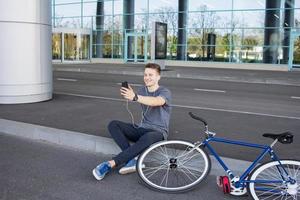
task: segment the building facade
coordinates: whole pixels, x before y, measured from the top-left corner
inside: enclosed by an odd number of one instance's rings
[[[152,23],[157,22],[167,23],[168,27],[167,44],[167,61],[175,63],[193,62],[197,65],[204,63],[211,63],[215,62],[249,64],[247,63],[266,64],[292,67],[300,67],[300,1],[294,0],[256,0],[252,1],[240,0],[52,0],[52,16],[53,38],[52,48],[53,52],[53,60],[58,62],[95,61],[145,62],[150,59]]]

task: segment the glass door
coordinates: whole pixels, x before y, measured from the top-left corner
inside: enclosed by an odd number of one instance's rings
[[[292,32],[291,37],[290,46],[289,63],[289,69],[296,68],[300,68],[300,32]]]
[[[147,34],[145,33],[126,33],[125,36],[124,54],[125,54],[124,58],[125,62],[146,62],[147,60]]]
[[[52,59],[55,60],[61,60],[62,58],[62,33],[53,33],[52,36]]]
[[[88,60],[90,57],[90,35],[86,34],[80,34],[79,42],[80,40],[79,47],[79,52],[78,50],[79,56],[79,60]]]
[[[77,42],[77,34],[67,33],[65,33],[64,36],[64,60],[69,61],[79,60],[78,59]]]
[[[53,61],[57,61],[59,60],[62,62],[72,62],[89,61],[91,58],[91,31],[87,29],[76,29],[60,28],[56,28],[53,30],[52,37],[52,57]]]

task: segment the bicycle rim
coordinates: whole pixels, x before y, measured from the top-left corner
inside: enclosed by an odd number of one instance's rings
[[[283,169],[279,164],[278,161],[272,161],[264,164],[260,166],[256,169],[253,172],[250,176],[250,181],[256,181],[254,182],[248,184],[249,191],[253,199],[260,200],[273,200],[280,199],[278,200],[287,199],[298,199],[299,194],[300,172],[300,161],[290,160],[281,160],[282,165],[288,174],[287,176]],[[289,180],[289,177],[296,181],[294,184],[287,180]]]
[[[180,192],[185,191],[191,189],[199,183],[206,177],[209,172],[210,168],[210,160],[206,153],[203,149],[199,148],[192,148],[195,146],[193,144],[188,142],[182,141],[163,141],[165,142],[160,142],[153,145],[149,148],[139,157],[138,164],[138,173],[140,177],[146,184],[152,188],[163,191],[170,192]]]

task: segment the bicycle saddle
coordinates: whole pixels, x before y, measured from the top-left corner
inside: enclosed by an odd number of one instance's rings
[[[277,134],[267,133],[263,134],[263,137],[271,138],[275,140],[276,139],[278,139],[279,142],[283,144],[291,144],[293,141],[293,134],[289,132],[283,132],[285,133]]]

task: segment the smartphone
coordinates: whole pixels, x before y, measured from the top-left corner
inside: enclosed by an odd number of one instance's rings
[[[128,83],[129,82],[126,81],[122,82],[122,87],[126,88],[130,88],[128,87]]]

